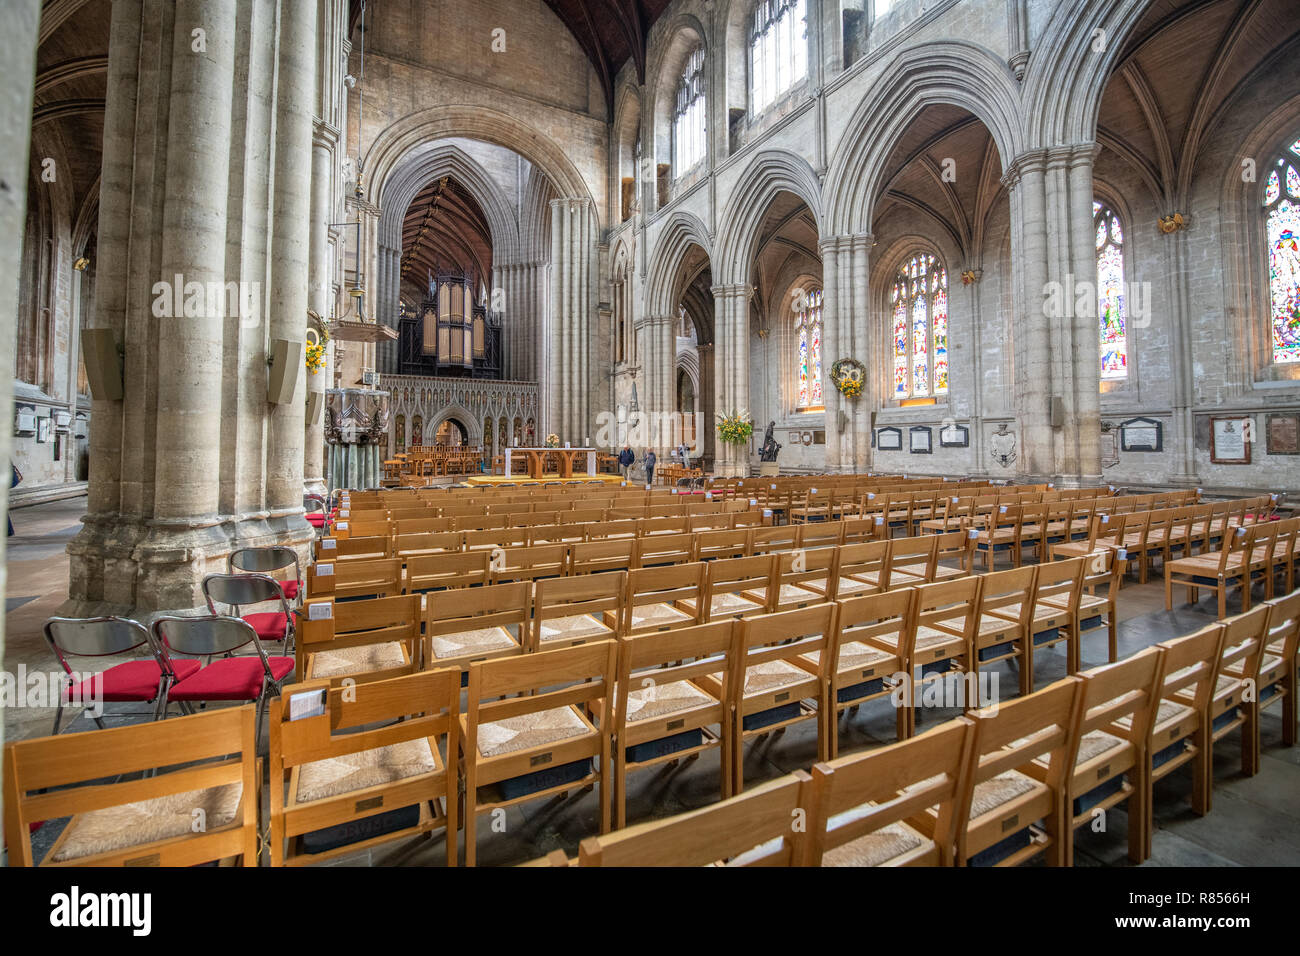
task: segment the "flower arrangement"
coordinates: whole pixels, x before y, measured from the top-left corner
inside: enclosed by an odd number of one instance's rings
[[[558,448],[560,445],[560,440],[557,434],[551,433],[547,435],[544,443],[544,447],[549,448]]]
[[[737,445],[747,444],[753,433],[753,422],[749,417],[738,413],[721,416],[717,424],[720,439],[726,444]]]
[[[325,365],[325,352],[326,346],[324,341],[318,341],[314,343],[308,343],[305,348],[305,355],[306,367],[313,375],[319,373]]]
[[[860,396],[863,391],[866,372],[865,367],[860,361],[850,358],[844,358],[835,362],[831,368],[831,381],[840,393],[850,398]]]

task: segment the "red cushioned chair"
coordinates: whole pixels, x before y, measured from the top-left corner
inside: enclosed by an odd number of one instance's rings
[[[57,706],[52,734],[58,735],[63,708],[70,703],[88,709],[92,704],[114,702],[138,702],[155,704],[150,718],[157,720],[166,709],[168,686],[198,671],[199,663],[191,661],[180,662],[181,666],[171,670],[155,657],[120,663],[96,674],[79,680],[69,663],[68,657],[101,657],[128,653],[142,646],[151,646],[148,632],[140,623],[120,617],[100,617],[86,619],[50,618],[44,626],[44,635],[68,677]],[[102,716],[93,716],[93,720],[101,729],[105,727]],[[138,716],[141,712],[135,712],[116,716]]]
[[[173,667],[185,662],[171,660],[174,654],[190,657],[217,658],[169,688],[168,703],[178,702],[186,713],[193,713],[191,704],[213,702],[257,702],[258,713],[255,739],[259,739],[267,701],[280,694],[283,681],[294,671],[294,657],[268,656],[256,631],[245,618],[213,616],[209,617],[160,617],[153,623],[150,638],[159,660]],[[251,644],[256,655],[231,656],[237,651]]]
[[[227,560],[228,574],[255,573],[269,575],[279,584],[285,598],[290,602],[296,602],[303,589],[303,582],[298,552],[291,548],[282,546],[239,549],[231,553]],[[293,576],[290,580],[281,578],[275,573],[285,571],[291,567]]]
[[[306,520],[320,533],[327,529],[332,512],[328,509],[324,498],[317,495],[304,495],[303,504]]]
[[[224,616],[218,605],[230,607],[230,615],[240,618],[252,626],[261,641],[283,642],[287,653],[292,653],[294,638],[294,621],[280,582],[265,574],[246,573],[242,574],[211,574],[202,579],[202,588],[211,616]],[[279,604],[279,610],[241,614],[241,607],[272,602]]]

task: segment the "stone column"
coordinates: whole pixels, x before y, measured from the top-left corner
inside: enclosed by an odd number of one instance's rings
[[[1083,486],[1097,486],[1103,481],[1100,457],[1100,387],[1099,320],[1093,294],[1094,308],[1074,318],[1071,354],[1073,361],[1073,396],[1067,419],[1071,452],[1069,467],[1062,470],[1066,481]],[[1076,287],[1085,280],[1095,290],[1097,281],[1094,219],[1092,209],[1094,199],[1093,164],[1098,148],[1091,143],[1071,149],[1068,158],[1068,232],[1070,251],[1070,272],[1075,278]]]
[[[1023,481],[1040,480],[1055,474],[1054,436],[1050,418],[1051,370],[1049,320],[1047,315],[1048,251],[1045,186],[1046,154],[1040,150],[1018,156],[1010,163],[1002,181],[1008,187],[1011,212],[1015,369],[1016,414],[1018,438],[1016,473]]]
[[[561,199],[551,201],[552,227],[552,338],[555,348],[551,353],[552,431],[557,431],[562,440],[577,444],[583,441],[589,431],[590,336],[595,317],[597,286],[597,265],[594,209],[590,199]]]
[[[0,251],[0,359],[5,370],[13,369],[19,274],[21,267],[21,243],[11,239],[22,235],[25,226],[31,121],[40,0],[16,0],[6,8],[5,29],[0,32],[0,59],[12,72],[12,79],[0,92],[0,182],[14,185],[0,191],[0,233],[11,238]],[[5,422],[12,422],[12,379],[7,377],[0,399],[0,414]],[[0,428],[0,461],[8,461],[11,444],[11,430]],[[0,542],[0,589],[5,588],[7,577],[5,553],[6,542]],[[0,700],[0,745],[4,739],[3,700]],[[0,619],[0,659],[4,651],[4,622]],[[0,517],[8,512],[8,491],[6,486]]]
[[[715,306],[715,336],[717,344],[714,355],[715,381],[715,415],[718,420],[724,415],[750,413],[749,390],[749,305],[754,288],[746,284],[713,286]],[[749,472],[749,449],[744,446],[729,445],[719,440],[715,471],[724,475],[743,475]]]
[[[847,246],[850,261],[849,288],[852,294],[848,301],[853,353],[864,365],[868,371],[883,367],[881,341],[878,334],[872,334],[869,276],[870,253],[874,240],[870,234],[850,236]],[[865,393],[858,399],[844,403],[849,419],[848,429],[852,436],[852,471],[865,473],[871,465],[871,425],[870,408]],[[841,293],[841,302],[847,298]]]
[[[324,319],[329,319],[333,299],[331,284],[331,249],[329,224],[334,206],[333,187],[333,155],[334,131],[317,121],[312,146],[312,192],[310,248],[310,308]],[[324,393],[331,383],[328,365],[315,375],[307,374],[308,395],[317,395],[321,410],[315,423],[307,420],[304,433],[304,492],[321,494],[325,489],[325,446],[323,422]]]
[[[842,396],[831,381],[831,366],[842,357],[840,310],[840,291],[838,271],[840,243],[832,238],[818,244],[822,260],[823,284],[823,329],[822,346],[823,390],[825,409],[825,467],[828,472],[838,472],[842,470],[841,437],[839,419]]]
[[[287,340],[301,348],[308,319],[312,227],[311,178],[302,172],[313,163],[312,99],[315,92],[317,12],[313,3],[282,3],[277,68],[277,95],[270,273],[271,278],[269,328],[270,341]],[[266,506],[272,521],[302,512],[306,377],[310,377],[299,359],[294,390],[288,404],[270,404],[268,411]]]

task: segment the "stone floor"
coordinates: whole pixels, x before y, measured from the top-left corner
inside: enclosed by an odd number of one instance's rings
[[[1230,737],[1215,747],[1215,782],[1212,813],[1196,818],[1188,804],[1189,768],[1180,769],[1157,786],[1152,866],[1300,865],[1300,747],[1282,748],[1280,708],[1273,708],[1262,718],[1263,754],[1261,772],[1251,778],[1242,777],[1236,737]],[[20,664],[47,672],[57,666],[41,634],[41,625],[65,600],[67,572],[66,542],[77,532],[86,499],[73,499],[25,508],[14,512],[15,536],[9,539],[9,580],[4,668],[12,674]],[[534,801],[510,808],[494,833],[491,817],[481,817],[477,828],[480,866],[522,863],[560,847],[573,856],[580,838],[598,832],[598,796],[590,792]],[[635,822],[696,808],[717,800],[718,756],[716,749],[687,764],[641,771],[629,778],[629,820]],[[1165,612],[1162,586],[1155,577],[1148,585],[1128,584],[1121,594],[1119,644],[1122,657],[1160,640],[1191,632],[1216,618],[1213,597]],[[745,755],[745,783],[758,783],[810,765],[816,758],[816,730],[811,720],[750,744]],[[887,700],[880,700],[841,720],[841,755],[871,749],[894,740],[894,713]],[[1126,819],[1121,808],[1111,811],[1106,832],[1078,831],[1075,860],[1079,866],[1127,865]],[[341,858],[337,865],[441,865],[446,860],[441,835]],[[4,710],[6,739],[49,734],[54,710],[39,706]],[[1039,686],[1065,675],[1064,649],[1059,645],[1036,658],[1035,683]],[[1085,667],[1106,662],[1104,630],[1085,635],[1082,654]],[[1001,664],[1000,689],[1013,694],[1017,679],[1011,667]],[[36,836],[38,854],[56,838],[58,827],[46,826]],[[928,713],[921,729],[958,712]],[[94,729],[86,718],[69,724],[76,731]],[[1239,608],[1235,596],[1229,603],[1230,613]],[[126,705],[109,705],[109,715]]]

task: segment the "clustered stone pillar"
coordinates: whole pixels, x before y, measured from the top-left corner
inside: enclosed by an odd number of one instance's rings
[[[590,199],[558,199],[550,202],[552,225],[551,322],[548,353],[552,358],[548,395],[547,429],[576,446],[583,442],[591,430],[589,401],[594,357],[590,345],[595,316],[599,269],[596,252],[596,224],[593,204]]]
[[[750,414],[749,333],[749,316],[753,287],[747,284],[713,286],[715,310],[714,392],[715,424],[725,415]],[[744,476],[749,474],[750,449],[743,445],[732,445],[719,440],[715,472],[721,475]],[[755,429],[760,434],[766,423],[755,422]]]
[[[871,236],[866,234],[831,237],[821,242],[820,247],[823,264],[823,388],[827,437],[827,470],[865,472],[871,465],[871,422],[869,408],[882,404],[888,396],[880,393],[880,383],[873,375],[873,370],[883,367],[878,360],[881,348],[871,335],[868,283]],[[832,364],[843,358],[855,358],[868,370],[862,395],[854,399],[842,397],[830,380]]]
[[[1013,160],[1003,178],[1010,195],[1016,356],[1015,361],[1016,416],[1020,431],[1017,467],[1021,479],[1038,481],[1055,475],[1068,485],[1090,485],[1100,482],[1100,370],[1096,305],[1096,268],[1092,210],[1094,143],[1030,151]]]
[[[124,358],[123,401],[95,397],[89,505],[85,526],[71,545],[70,613],[140,613],[199,607],[202,576],[221,569],[232,548],[277,543],[305,550],[313,532],[302,516],[304,408],[301,364],[286,370],[296,381],[292,402],[270,405],[267,362],[276,339],[287,339],[301,354],[307,311],[310,181],[302,173],[311,167],[310,99],[315,83],[316,3],[283,3],[277,8],[225,0],[178,0],[173,4],[123,0],[112,5],[104,144],[97,307],[87,326],[111,330]]]

